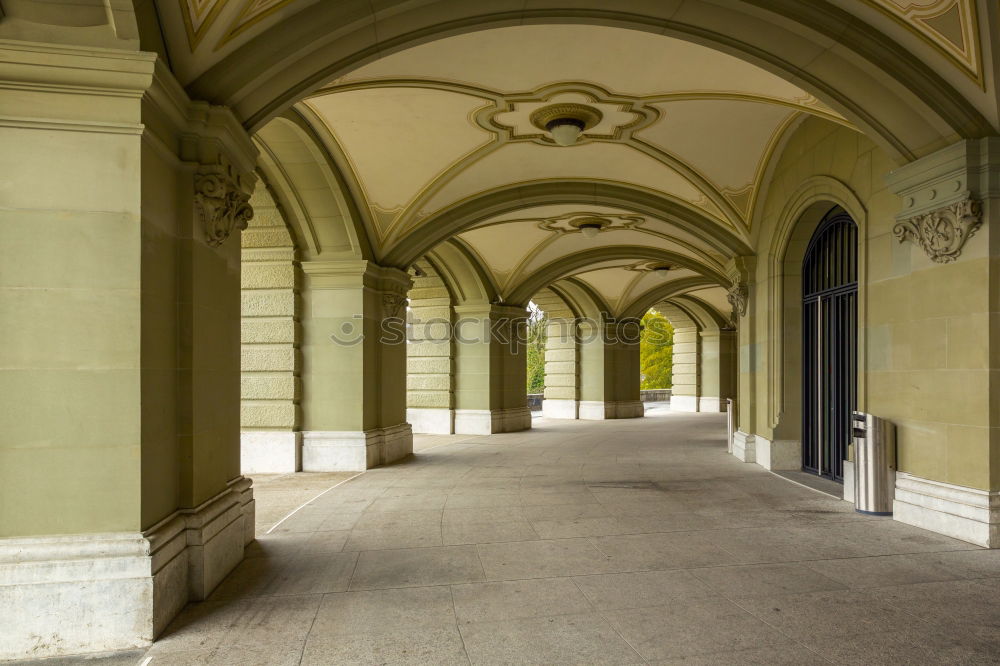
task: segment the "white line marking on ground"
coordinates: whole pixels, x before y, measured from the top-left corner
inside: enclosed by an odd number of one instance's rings
[[[272,526],[265,534],[270,534],[285,521],[291,517],[296,513],[303,508],[332,490],[357,477],[365,473],[362,471],[328,488],[295,509]]]

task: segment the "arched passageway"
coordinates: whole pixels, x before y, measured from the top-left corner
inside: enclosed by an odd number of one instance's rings
[[[507,536],[511,542],[652,538],[683,561],[708,540],[741,564],[755,551],[769,564],[787,533],[763,534],[764,546],[703,534],[674,549],[674,531],[730,530],[739,506],[791,498],[793,488],[758,497],[739,479],[776,479],[722,456],[716,430],[684,435],[689,419],[720,425],[719,416],[671,414],[658,423],[679,428],[672,452],[640,418],[638,328],[644,312],[659,307],[675,325],[674,411],[718,412],[734,397],[732,451],[737,460],[777,471],[806,467],[849,483],[852,462],[843,427],[824,428],[852,407],[884,417],[898,429],[894,519],[990,548],[998,545],[1000,477],[993,411],[997,396],[996,225],[998,192],[997,7],[986,0],[902,4],[886,0],[616,2],[392,0],[376,3],[230,0],[72,3],[52,12],[26,0],[0,0],[0,82],[7,91],[0,124],[0,312],[12,322],[0,335],[0,387],[17,398],[0,417],[0,602],[17,614],[0,616],[0,657],[45,656],[149,646],[186,604],[206,601],[230,573],[268,547],[255,541],[252,473],[366,472],[324,503],[301,533],[338,524],[331,502],[387,480],[359,513],[392,523],[391,533],[329,537],[311,572],[382,560],[388,543],[447,548],[491,543],[482,526],[463,545],[376,514],[420,494],[430,513],[472,509],[453,489],[470,480],[518,497]],[[856,277],[803,291],[810,239],[835,205],[856,225]],[[545,418],[535,434],[526,403],[524,323],[533,298],[562,329],[546,351]],[[564,485],[575,489],[565,518],[529,518],[524,496],[559,494]],[[832,317],[816,316],[855,283],[856,319],[816,335]],[[731,516],[670,491],[680,460],[694,460],[688,480]],[[438,437],[472,438],[414,458],[414,430]],[[602,557],[637,563],[634,571],[558,571],[558,577],[639,572],[642,545]],[[449,492],[391,495],[427,473]],[[618,494],[657,511],[615,513],[604,502]],[[836,560],[826,534],[805,541],[808,556]],[[825,373],[834,379],[816,396],[801,390]],[[867,544],[873,527],[843,523]],[[917,534],[886,522],[885,534]],[[674,656],[639,650],[641,660]]]

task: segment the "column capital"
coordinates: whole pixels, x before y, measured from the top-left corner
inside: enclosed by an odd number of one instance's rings
[[[379,266],[368,260],[350,259],[346,260],[317,260],[303,261],[300,265],[303,272],[310,280],[310,287],[318,289],[339,289],[366,288],[385,293],[405,297],[413,283],[411,276],[406,272],[396,268]]]
[[[515,306],[504,305],[489,303],[479,303],[477,304],[466,304],[453,306],[453,310],[457,315],[473,317],[492,318],[525,319],[528,315],[526,308]]]

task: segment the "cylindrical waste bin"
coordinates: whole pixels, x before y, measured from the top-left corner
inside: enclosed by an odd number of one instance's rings
[[[878,515],[892,515],[896,468],[896,453],[895,428],[889,421],[866,413],[854,411],[852,419],[854,446],[855,494],[856,512]]]

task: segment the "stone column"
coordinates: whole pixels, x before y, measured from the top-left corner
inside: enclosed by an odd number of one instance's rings
[[[644,407],[640,399],[640,363],[638,335],[640,323],[637,319],[610,322],[581,321],[578,330],[580,345],[581,398],[579,417],[586,420],[597,420],[642,417],[644,412]]]
[[[247,135],[228,110],[190,101],[165,66],[146,53],[7,41],[0,45],[0,80],[5,91],[0,109],[0,182],[4,183],[0,232],[0,393],[8,399],[0,415],[0,659],[122,649],[147,645],[189,600],[203,599],[242,558],[244,545],[253,535],[253,494],[239,467],[239,232],[249,217],[255,153]]]
[[[701,366],[700,374],[701,387],[697,410],[704,412],[717,412],[726,411],[727,399],[733,397],[735,350],[735,330],[700,331],[699,335],[701,354]]]
[[[548,320],[545,354],[545,384],[542,414],[545,418],[575,419],[579,418],[579,345],[577,337],[577,321],[571,318],[552,318]]]
[[[302,317],[303,446],[302,467],[304,471],[360,471],[397,460],[412,454],[412,430],[406,419],[406,383],[405,302],[412,279],[402,270],[380,267],[365,260],[315,261],[302,262],[304,277]]]
[[[407,419],[415,433],[450,434],[454,432],[454,388],[451,296],[441,279],[434,274],[414,278],[414,288],[410,291],[409,340],[407,347]]]
[[[461,434],[486,434],[526,430],[531,428],[531,415],[527,405],[524,331],[526,312],[524,308],[488,304],[455,306],[455,432]]]
[[[244,473],[286,473],[301,470],[301,433],[299,429],[299,400],[300,394],[298,332],[298,274],[293,241],[279,210],[265,187],[260,185],[251,200],[256,215],[242,235],[241,414],[241,468]]]

